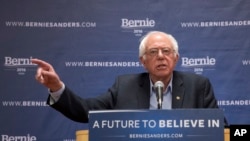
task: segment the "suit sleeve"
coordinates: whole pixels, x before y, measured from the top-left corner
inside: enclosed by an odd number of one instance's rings
[[[88,114],[90,110],[97,110],[112,109],[114,104],[115,98],[114,100],[115,90],[115,85],[112,87],[104,94],[94,98],[89,98],[85,99],[73,93],[69,88],[65,87],[65,89],[60,98],[57,102],[51,105],[50,106],[61,113],[68,118],[72,120],[77,122],[88,123]],[[50,95],[47,101],[47,104],[49,104],[50,99]]]
[[[218,108],[217,101],[214,94],[213,88],[209,80],[207,78],[205,81],[204,96],[204,108]]]
[[[205,82],[204,98],[204,107],[207,108],[219,108],[217,102],[217,100],[216,100],[212,86],[209,80],[207,79]],[[224,126],[227,127],[228,125],[228,123],[226,117],[224,117]]]

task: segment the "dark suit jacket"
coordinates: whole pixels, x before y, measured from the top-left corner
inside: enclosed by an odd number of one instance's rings
[[[52,105],[51,106],[72,120],[79,122],[88,122],[88,114],[89,110],[126,109],[149,109],[150,99],[150,82],[148,73],[142,73],[138,74],[130,74],[126,75],[118,76],[113,85],[107,92],[95,98],[83,99],[73,93],[70,89],[66,87],[58,102]],[[208,79],[202,76],[194,74],[174,71],[173,75],[172,108],[218,108],[216,99],[214,95],[213,88]]]

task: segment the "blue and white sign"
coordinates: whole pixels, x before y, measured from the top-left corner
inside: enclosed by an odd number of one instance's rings
[[[178,110],[125,110],[103,111],[92,111],[89,116],[90,120],[89,125],[89,141],[99,141],[103,140],[114,141],[128,141],[132,140],[141,141],[166,141],[164,140],[175,141],[220,141],[224,140],[224,122],[223,113],[221,110],[207,109],[194,109],[192,110],[186,109]]]

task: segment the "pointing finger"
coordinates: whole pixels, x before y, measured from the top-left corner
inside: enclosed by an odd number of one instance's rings
[[[33,64],[37,64],[37,65],[45,70],[50,71],[48,70],[53,70],[52,66],[48,63],[42,60],[38,59],[31,59],[31,61]]]

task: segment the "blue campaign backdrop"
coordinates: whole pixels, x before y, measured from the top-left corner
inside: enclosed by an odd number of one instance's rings
[[[250,81],[249,77],[250,67],[250,16],[249,12],[250,6],[250,1],[246,0],[185,0],[135,0],[49,0],[38,1],[30,0],[0,0],[0,7],[0,88],[0,113],[0,134],[3,141],[15,138],[22,137],[31,140],[51,140],[56,141],[75,140],[75,131],[88,128],[87,124],[78,123],[70,120],[46,105],[48,90],[35,81],[36,66],[30,62],[30,58],[39,58],[51,63],[67,86],[71,88],[75,93],[82,97],[93,97],[106,91],[112,84],[117,75],[127,73],[136,73],[145,71],[138,61],[138,49],[139,39],[147,32],[153,30],[159,30],[170,33],[178,40],[181,54],[176,70],[187,71],[207,76],[212,83],[220,107],[224,112],[229,124],[250,124]]]

